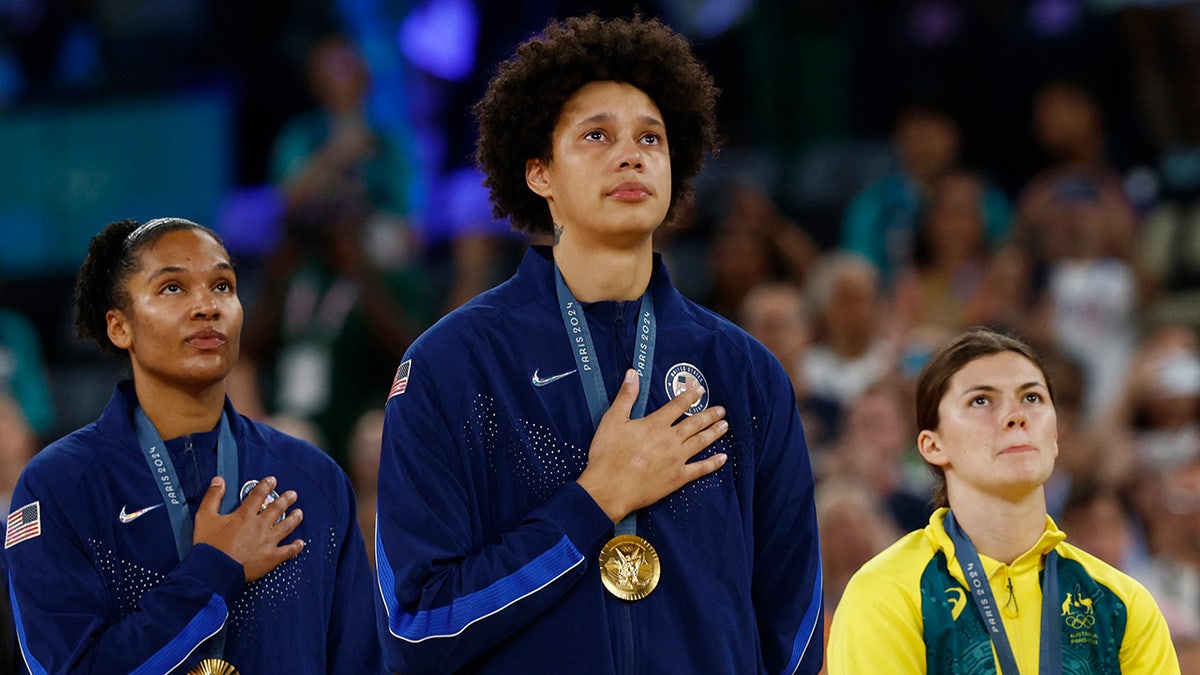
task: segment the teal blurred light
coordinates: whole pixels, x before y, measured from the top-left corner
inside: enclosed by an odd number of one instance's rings
[[[61,106],[24,109],[0,116],[0,269],[6,278],[28,278],[74,272],[84,258],[90,238],[108,222],[125,218],[143,220],[163,216],[182,216],[205,224],[214,222],[219,204],[232,182],[232,104],[225,94],[207,92],[69,107]]]

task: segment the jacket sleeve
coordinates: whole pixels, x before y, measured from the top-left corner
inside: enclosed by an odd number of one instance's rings
[[[94,541],[90,553],[86,533],[77,528],[91,520],[88,506],[80,502],[71,510],[35,471],[26,470],[19,481],[13,497],[14,511],[36,504],[40,534],[11,545],[4,551],[14,620],[24,665],[30,673],[149,673],[186,672],[206,655],[198,648],[225,624],[230,603],[246,582],[242,566],[217,549],[203,544],[194,546],[173,570],[146,591],[131,612],[121,610],[120,600],[101,574],[102,566],[114,564]]]
[[[343,505],[337,512],[345,515],[343,525],[346,535],[342,540],[335,574],[334,593],[327,632],[327,666],[325,672],[331,675],[364,675],[384,673],[382,651],[375,626],[373,577],[366,555],[365,543],[359,528],[354,494],[346,477],[338,470],[338,477],[342,483]]]
[[[1128,603],[1128,620],[1119,653],[1121,672],[1132,675],[1177,674],[1181,672],[1177,654],[1165,619],[1150,593],[1140,583],[1134,582]]]
[[[754,516],[755,553],[752,590],[765,667],[768,673],[818,673],[823,661],[823,604],[820,559],[814,496],[814,484],[808,451],[792,387],[783,369],[773,358],[768,366],[757,370],[770,372],[762,404],[766,409],[758,440],[758,456],[755,467]]]
[[[461,436],[472,394],[462,390],[470,379],[447,374],[449,364],[439,363],[440,379],[428,375],[420,358],[414,358],[405,392],[391,396],[386,409],[379,482],[376,558],[382,636],[390,668],[406,673],[449,672],[467,664],[539,616],[584,575],[612,522],[579,484],[570,482],[497,540],[484,542],[477,523],[489,507],[479,495],[487,487],[475,484],[484,477],[469,470]],[[454,382],[455,389],[442,404],[435,380]]]

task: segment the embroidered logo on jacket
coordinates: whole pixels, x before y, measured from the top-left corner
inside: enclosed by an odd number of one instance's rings
[[[260,481],[251,479],[245,482],[241,487],[239,493],[239,502],[244,501],[259,483]],[[265,499],[258,510],[260,512],[264,510],[269,504],[279,498],[278,492],[272,490]],[[281,515],[274,523],[281,522],[285,516]]]
[[[965,591],[959,587],[950,587],[945,589],[947,600],[951,607],[952,619],[956,621],[959,617],[965,607],[966,595]]]
[[[539,375],[538,369],[536,369],[531,378],[532,385],[536,387],[543,387],[567,377],[577,372],[577,369],[573,369],[567,372],[562,373],[545,378],[540,378]]]
[[[124,504],[118,516],[119,521],[123,524],[127,524],[135,520],[145,514],[159,507],[163,506],[163,502],[150,506],[128,513]]]
[[[1099,637],[1093,629],[1096,623],[1095,608],[1095,598],[1085,596],[1081,587],[1077,584],[1073,592],[1068,592],[1061,606],[1061,616],[1066,628],[1065,635],[1067,642],[1072,645],[1084,645],[1093,646],[1099,644]]]
[[[697,403],[686,410],[685,414],[690,416],[703,411],[708,407],[711,393],[705,377],[697,367],[689,363],[678,363],[668,369],[665,379],[665,386],[667,394],[672,399],[684,391],[685,387],[690,383],[697,383],[704,388],[705,392]]]

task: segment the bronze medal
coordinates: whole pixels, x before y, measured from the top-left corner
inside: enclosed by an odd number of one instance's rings
[[[606,589],[616,597],[629,601],[639,600],[650,594],[656,587],[661,573],[661,564],[657,553],[650,543],[637,535],[623,534],[614,537],[607,542],[601,550],[599,558],[601,579]]]
[[[224,660],[215,658],[209,658],[203,660],[194,668],[189,672],[189,675],[239,675],[236,668]]]

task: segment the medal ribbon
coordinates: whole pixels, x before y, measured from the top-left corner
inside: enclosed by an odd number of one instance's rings
[[[193,522],[179,478],[165,444],[139,405],[134,412],[135,424],[139,443],[169,515],[179,558],[183,558],[193,545]],[[219,511],[226,515],[237,507],[238,451],[226,414],[222,412],[219,423],[217,472],[225,481],[226,488]],[[213,639],[214,654],[223,655],[226,630],[222,629]]]
[[[978,553],[970,538],[960,529],[951,511],[946,514],[944,522],[945,529],[954,544],[957,557],[966,579],[972,599],[988,631],[999,661],[1002,675],[1019,675],[1019,670],[988,580]],[[1062,675],[1062,650],[1057,569],[1058,557],[1056,550],[1051,550],[1045,557],[1042,584],[1042,607],[1039,670],[1041,675]]]
[[[557,295],[564,324],[571,343],[572,350],[593,423],[593,428],[597,427],[610,404],[583,308],[568,288],[557,265],[555,265]],[[639,376],[639,394],[631,413],[631,418],[639,418],[645,415],[650,388],[647,379],[651,373],[656,339],[656,317],[651,293],[648,288],[641,298],[638,313],[638,340],[633,365]],[[636,511],[624,517],[614,528],[614,535],[636,534]]]

